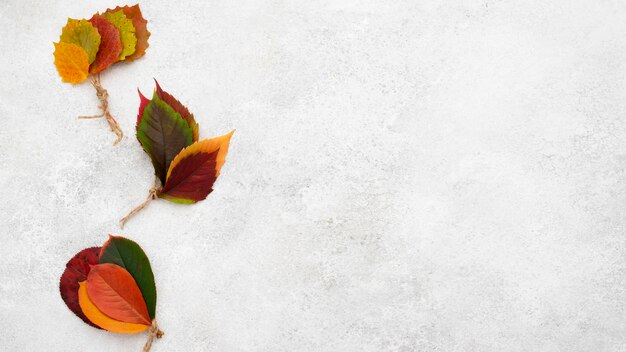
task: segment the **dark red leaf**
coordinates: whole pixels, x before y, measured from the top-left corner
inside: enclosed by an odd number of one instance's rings
[[[220,173],[221,168],[224,164],[226,155],[228,151],[230,139],[235,130],[227,134],[216,138],[199,141],[182,150],[171,163],[163,189],[160,191],[159,196],[176,203],[193,203],[205,199],[208,194],[212,192],[214,183]]]
[[[216,172],[216,158],[219,151],[215,151],[211,153],[197,153],[183,158],[173,167],[165,185],[161,191],[161,194],[165,195],[167,199],[174,200],[172,198],[188,200],[195,202],[205,199],[208,194],[212,192],[214,183],[217,177]]]
[[[91,247],[83,250],[78,253],[66,264],[66,268],[61,277],[60,282],[60,294],[69,309],[86,323],[99,329],[99,327],[92,323],[83,313],[79,305],[78,296],[79,282],[86,280],[92,266],[98,265],[101,247]]]

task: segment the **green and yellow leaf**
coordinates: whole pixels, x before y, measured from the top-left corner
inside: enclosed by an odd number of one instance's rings
[[[84,19],[79,20],[68,18],[67,24],[63,29],[60,38],[60,42],[75,44],[83,48],[88,56],[88,63],[91,64],[95,59],[100,45],[101,37],[96,28],[91,23]]]
[[[123,10],[119,10],[114,12],[104,12],[103,17],[117,28],[119,32],[122,45],[122,51],[119,57],[119,60],[125,60],[126,57],[134,53],[136,49],[137,38],[135,34],[136,30],[131,19],[127,18]]]
[[[126,60],[133,61],[143,56],[145,52],[149,45],[148,40],[151,34],[147,29],[147,21],[143,18],[141,10],[138,4],[137,5],[120,7],[119,6],[112,10],[107,10],[107,12],[114,12],[119,10],[123,10],[127,18],[132,20],[132,22],[135,28],[135,35],[137,39],[136,48],[134,53],[126,57]]]

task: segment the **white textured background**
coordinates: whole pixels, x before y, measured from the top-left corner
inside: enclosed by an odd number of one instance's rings
[[[158,288],[157,315],[165,334],[152,351],[626,351],[626,4],[623,0],[501,1],[216,1],[144,1],[141,5],[152,35],[147,56],[132,64],[119,64],[102,75],[112,110],[128,135],[119,146],[111,147],[114,137],[103,120],[77,120],[76,115],[97,113],[94,89],[88,84],[62,84],[53,65],[53,45],[68,17],[82,18],[118,4],[114,1],[43,1],[3,0],[0,4],[0,188],[0,351],[140,351],[146,335],[124,336],[96,330],[84,324],[66,308],[58,293],[58,280],[68,259],[82,248],[102,244],[110,231],[139,241],[151,259]],[[190,108],[199,122],[201,137],[212,137],[236,129],[222,175],[209,199],[191,207],[156,200],[121,231],[117,219],[144,198],[153,180],[151,164],[134,137],[133,128],[138,105],[137,86],[149,95],[155,77]]]

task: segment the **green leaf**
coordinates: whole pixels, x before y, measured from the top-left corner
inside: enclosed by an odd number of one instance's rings
[[[128,56],[134,53],[136,49],[137,38],[135,34],[136,29],[133,24],[132,20],[127,18],[123,10],[119,10],[115,12],[107,12],[103,14],[103,17],[117,28],[120,34],[120,38],[122,45],[122,51],[119,58],[120,60],[124,60]]]
[[[189,125],[192,129],[193,135],[193,142],[198,141],[199,135],[199,126],[195,120],[193,115],[183,104],[170,94],[162,89],[158,82],[155,78],[156,88],[156,95],[165,102],[173,108],[176,112],[180,113],[182,118],[187,121]]]
[[[193,133],[188,123],[175,111],[169,105],[159,98],[155,94],[151,102],[145,107],[141,120],[137,126],[137,137],[144,150],[151,158],[155,171],[156,176],[160,179],[162,184],[165,184],[166,174],[172,161],[181,150],[192,144],[192,137]]]
[[[101,37],[98,31],[91,23],[84,19],[79,20],[68,18],[66,26],[62,29],[62,33],[60,37],[60,41],[63,42],[78,45],[84,49],[88,56],[88,61],[90,65],[95,60],[99,47],[101,41]]]
[[[102,247],[99,260],[100,264],[108,263],[115,264],[127,270],[131,275],[135,281],[141,292],[147,307],[150,318],[154,320],[156,305],[156,301],[157,297],[154,277],[149,260],[145,253],[137,243],[124,237],[114,236],[110,236],[109,240]]]

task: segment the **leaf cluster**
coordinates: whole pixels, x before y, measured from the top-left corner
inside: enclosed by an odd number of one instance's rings
[[[66,264],[66,268],[60,279],[60,290],[62,298],[70,310],[89,325],[117,333],[131,334],[147,330],[155,317],[156,301],[157,297],[154,276],[148,259],[145,253],[137,243],[124,237],[110,236],[109,240],[101,247],[86,248],[78,253]]]
[[[170,94],[164,91],[156,81],[156,88],[150,101],[139,91],[140,101],[136,127],[137,139],[151,159],[155,172],[162,185],[157,195],[161,198],[178,203],[194,203],[204,199],[212,192],[214,183],[219,175],[228,150],[230,139],[234,131],[222,136],[199,141],[199,127],[194,117],[184,105]]]
[[[89,20],[83,19],[79,20],[68,18],[67,24],[63,29],[58,43],[54,43],[54,63],[63,82],[67,82],[75,84],[84,81],[91,74],[96,74],[102,72],[115,63],[123,61],[133,61],[143,56],[148,46],[148,40],[151,34],[147,29],[147,21],[143,18],[139,5],[110,8],[101,14],[96,13]]]

